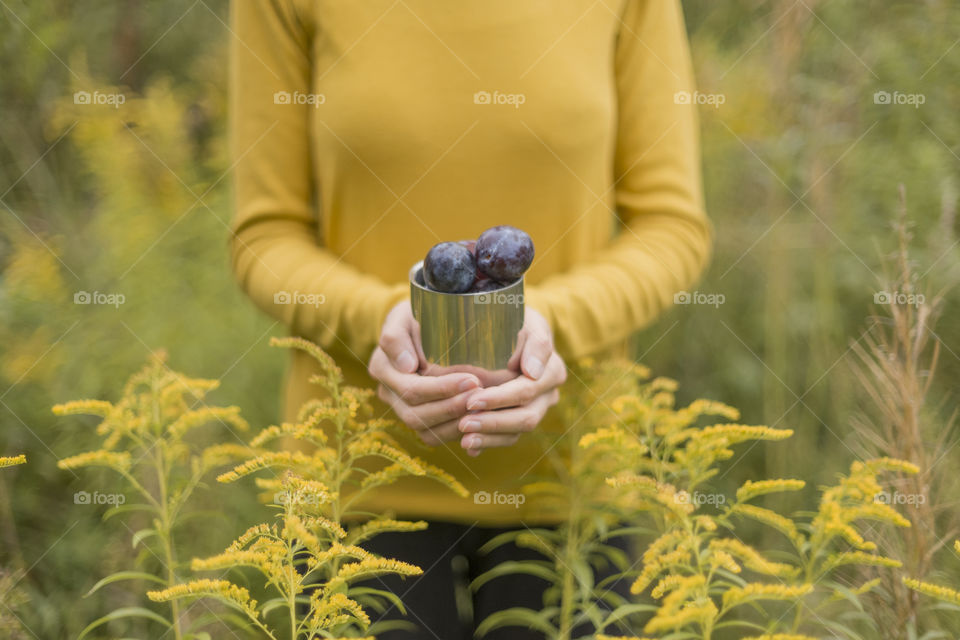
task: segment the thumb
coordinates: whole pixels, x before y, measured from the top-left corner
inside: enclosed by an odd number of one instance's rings
[[[395,368],[402,373],[412,373],[416,372],[419,366],[418,359],[415,354],[416,352],[412,339],[408,333],[398,333],[388,336],[386,334],[382,337],[381,346]]]
[[[554,349],[552,341],[549,336],[542,333],[539,333],[529,336],[525,342],[523,353],[521,359],[521,369],[524,374],[535,380],[539,379],[543,374],[546,364]]]
[[[418,350],[414,342],[413,331],[420,332],[412,315],[409,302],[400,302],[388,313],[381,330],[379,345],[393,367],[401,373],[415,373],[419,368]]]

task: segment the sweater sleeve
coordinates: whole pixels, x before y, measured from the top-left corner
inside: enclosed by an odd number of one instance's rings
[[[616,213],[621,227],[609,246],[588,262],[563,273],[550,276],[528,291],[528,304],[545,315],[554,329],[556,346],[563,356],[573,358],[594,353],[616,344],[648,324],[673,302],[673,294],[694,284],[709,258],[712,230],[704,212],[701,181],[697,115],[694,100],[683,99],[694,91],[689,49],[679,0],[627,0],[615,52],[615,71],[618,118],[614,169]]]
[[[314,205],[310,142],[309,104],[297,104],[296,94],[311,94],[311,44],[313,24],[292,0],[233,0],[231,6],[230,133],[235,185],[235,211],[231,228],[232,269],[240,285],[258,307],[289,327],[290,331],[323,345],[349,351],[365,362],[377,341],[381,324],[390,308],[409,294],[406,285],[390,285],[341,261],[334,253],[322,247]]]

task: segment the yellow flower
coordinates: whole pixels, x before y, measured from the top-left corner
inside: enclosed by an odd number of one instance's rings
[[[901,562],[892,558],[870,553],[866,553],[862,551],[853,551],[851,552],[843,552],[830,555],[824,564],[824,569],[828,570],[845,565],[875,566],[895,568],[902,566]]]
[[[703,604],[696,604],[688,603],[674,612],[661,608],[653,618],[645,625],[644,632],[651,633],[673,629],[677,629],[690,624],[697,623],[703,624],[715,618],[718,612],[716,605],[710,600]]]
[[[748,569],[766,575],[785,577],[794,575],[799,571],[794,567],[781,563],[770,561],[765,558],[754,548],[734,538],[710,540],[709,549],[715,552],[725,551],[740,559]]]
[[[794,479],[772,479],[770,480],[754,481],[750,480],[746,481],[736,492],[736,497],[739,502],[745,502],[759,496],[771,493],[790,491],[797,491],[805,488],[805,481]]]
[[[52,412],[56,415],[60,416],[73,415],[93,415],[102,417],[106,417],[114,407],[110,402],[90,399],[85,400],[72,401],[56,405],[52,408]]]
[[[756,426],[733,424],[717,424],[700,429],[692,438],[700,440],[719,435],[723,436],[730,445],[751,440],[765,440],[774,441],[786,439],[793,435],[793,431],[789,429],[776,429],[765,426]]]
[[[131,456],[129,452],[115,452],[103,450],[97,450],[69,457],[58,462],[58,467],[62,469],[72,469],[90,466],[101,466],[111,468],[123,473],[127,472],[131,466]]]
[[[780,531],[785,535],[793,542],[795,546],[799,547],[803,544],[804,538],[802,534],[798,531],[795,523],[791,520],[771,510],[759,507],[749,504],[736,504],[730,510],[730,512],[750,518],[767,525]]]
[[[883,458],[872,459],[862,463],[858,461],[851,464],[851,472],[856,472],[862,470],[867,470],[872,473],[876,473],[883,470],[888,471],[897,471],[908,474],[915,474],[919,473],[919,467],[911,462],[888,457],[881,457]]]
[[[793,586],[784,584],[754,583],[749,583],[741,587],[737,586],[729,588],[723,595],[724,608],[729,608],[756,600],[796,600],[809,593],[813,590],[813,584],[806,584]]]
[[[147,592],[147,596],[153,601],[162,602],[185,597],[196,597],[209,596],[219,599],[240,609],[250,617],[255,619],[259,617],[256,608],[257,602],[251,599],[248,590],[238,586],[226,580],[218,580],[200,579],[177,585],[161,590]]]
[[[203,407],[199,409],[186,411],[182,414],[167,427],[170,434],[176,438],[182,437],[187,431],[211,422],[219,422],[224,425],[231,426],[241,431],[246,431],[249,427],[248,423],[240,415],[240,408],[235,406],[229,407]]]
[[[904,585],[913,590],[940,600],[960,606],[960,592],[946,587],[905,577],[902,580]]]
[[[9,457],[0,456],[0,468],[2,468],[16,465],[25,464],[27,460],[25,454],[20,454],[20,455]]]

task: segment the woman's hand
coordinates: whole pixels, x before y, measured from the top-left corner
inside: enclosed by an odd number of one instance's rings
[[[518,337],[518,346],[510,367],[519,365],[522,375],[496,386],[481,389],[470,393],[465,407],[471,412],[459,420],[459,430],[464,434],[460,444],[472,456],[478,455],[486,448],[509,446],[516,443],[522,433],[532,431],[541,421],[548,408],[557,403],[559,395],[557,388],[566,381],[566,364],[555,350],[549,324],[540,313],[527,307],[523,326]]]
[[[468,373],[452,373],[436,376],[420,376],[419,369],[425,364],[420,343],[420,328],[412,314],[410,303],[405,301],[396,305],[388,314],[382,328],[379,343],[372,356],[368,368],[369,374],[379,382],[378,396],[391,407],[398,417],[416,432],[422,441],[430,446],[460,438],[459,421],[467,412],[466,402],[480,385],[478,377]]]

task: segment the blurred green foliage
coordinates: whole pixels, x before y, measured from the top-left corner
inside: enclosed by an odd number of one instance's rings
[[[90,621],[114,607],[141,602],[137,594],[118,588],[81,598],[97,578],[129,564],[129,533],[100,525],[101,507],[74,504],[73,492],[107,487],[56,469],[55,458],[88,447],[90,433],[52,417],[48,407],[70,397],[116,398],[121,383],[155,347],[169,348],[171,368],[223,381],[215,403],[240,404],[252,425],[266,425],[277,416],[284,360],[267,348],[267,336],[283,330],[253,309],[231,280],[226,240],[230,212],[225,131],[227,8],[226,0],[85,2],[5,0],[0,5],[0,209],[0,453],[30,452],[30,464],[0,474],[0,567],[27,571],[16,587],[28,605],[15,611],[34,637],[72,637]],[[960,11],[953,0],[830,2],[822,0],[686,0],[685,6],[701,93],[724,95],[723,105],[701,107],[706,195],[718,236],[712,270],[696,290],[726,296],[722,306],[680,305],[639,336],[639,352],[656,373],[678,378],[685,393],[739,405],[747,422],[795,429],[793,446],[747,453],[748,464],[734,464],[730,486],[758,473],[827,482],[854,457],[849,417],[857,409],[858,395],[847,361],[849,343],[859,337],[879,283],[881,258],[895,247],[889,225],[897,206],[897,184],[906,185],[918,270],[934,289],[955,282],[960,271],[956,214],[960,177],[960,84]],[[949,296],[939,334],[944,346],[935,397],[943,398],[960,372],[957,298]],[[212,552],[228,543],[234,527],[207,529],[197,524],[197,555]],[[875,91],[924,94],[920,107],[874,103]],[[75,104],[76,91],[124,95],[122,106]],[[123,295],[122,305],[74,304],[80,292]],[[200,499],[231,513],[252,505],[228,503],[201,490]],[[952,452],[940,464],[957,464]]]

